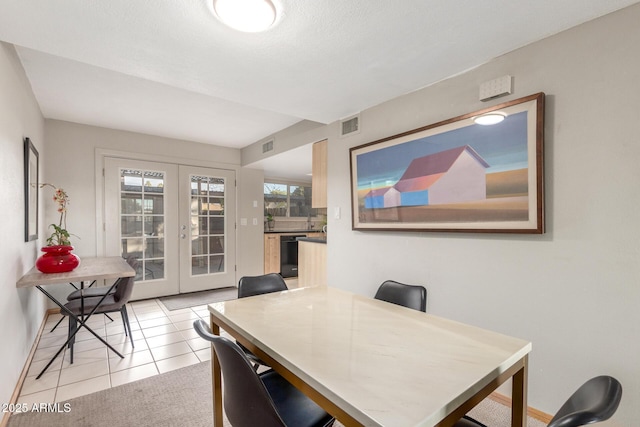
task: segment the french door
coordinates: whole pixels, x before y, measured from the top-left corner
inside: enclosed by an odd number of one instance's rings
[[[180,189],[179,193],[180,251],[180,292],[189,292],[235,285],[235,208],[236,200],[235,171],[179,166]]]
[[[234,171],[105,157],[105,226],[105,253],[109,255],[134,256],[139,260],[139,269],[136,276],[133,299],[141,299],[235,285],[235,175]]]

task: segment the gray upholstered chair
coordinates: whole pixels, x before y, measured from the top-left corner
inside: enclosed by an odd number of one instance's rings
[[[101,297],[108,293],[114,294],[115,290],[115,287],[108,286],[98,287],[100,286],[93,287],[94,281],[89,287],[82,289],[77,289],[69,294],[67,297],[67,301],[79,299],[84,295],[84,298],[93,297]],[[137,269],[138,261],[133,257],[131,256],[126,259],[127,263],[135,269]],[[63,316],[54,326],[49,332],[53,332],[64,319]],[[114,320],[106,313],[103,314],[111,321]],[[74,287],[76,286],[72,283],[71,283]]]
[[[75,300],[76,299],[80,299],[82,295],[86,298],[91,297],[99,297],[103,296],[108,293],[115,293],[115,288],[111,289],[111,292],[109,286],[103,286],[101,287],[98,286],[94,287],[90,287],[83,290],[82,291],[79,289],[72,292],[67,296],[67,301]],[[126,260],[129,265],[135,270],[136,270],[138,266],[138,262],[135,257],[129,256]]]
[[[425,287],[418,285],[410,285],[404,284],[391,280],[387,280],[381,284],[376,293],[374,298],[424,312],[426,312],[427,292]]]
[[[242,298],[275,292],[289,290],[284,280],[280,274],[276,273],[270,273],[265,275],[253,276],[244,276],[239,280],[238,289],[238,298]],[[256,372],[261,365],[268,366],[266,363],[256,356],[249,350],[241,344],[237,343],[245,353],[252,363]]]
[[[221,370],[224,383],[223,392],[224,407],[227,418],[234,427],[252,427],[256,426],[267,427],[328,427],[334,423],[334,418],[276,372],[272,370],[257,374],[242,349],[231,340],[212,334],[204,321],[196,320],[193,325],[197,333],[203,338],[211,342]]]
[[[599,376],[591,379],[578,388],[557,412],[547,427],[576,427],[607,420],[616,412],[622,395],[622,386],[615,378],[608,376]],[[455,427],[486,427],[485,425],[470,417],[466,416],[455,424]]]
[[[67,302],[64,307],[72,313],[77,316],[87,315],[91,313],[98,314],[120,312],[125,329],[125,333],[130,339],[132,347],[134,346],[126,305],[131,297],[132,292],[135,281],[134,277],[119,278],[114,286],[115,292],[102,297],[91,297],[82,299],[75,299]],[[74,317],[69,316],[69,336],[73,335],[77,328],[77,322]],[[69,344],[71,364],[73,362],[73,346],[75,341],[75,337]],[[60,314],[68,315],[63,309]]]

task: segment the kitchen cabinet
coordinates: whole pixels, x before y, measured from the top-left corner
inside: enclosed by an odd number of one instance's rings
[[[264,239],[264,274],[273,273],[280,273],[280,234],[265,234]]]
[[[327,254],[327,243],[307,241],[299,241],[298,254],[298,287],[315,286],[327,286],[327,264],[326,260]]]
[[[328,140],[313,143],[312,150],[312,208],[327,208],[327,172],[328,150]]]

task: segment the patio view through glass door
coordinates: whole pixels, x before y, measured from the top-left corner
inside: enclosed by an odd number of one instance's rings
[[[235,277],[235,172],[160,163],[111,158],[105,158],[105,242],[107,255],[135,256],[140,264],[134,289],[134,299],[141,299],[234,285]]]

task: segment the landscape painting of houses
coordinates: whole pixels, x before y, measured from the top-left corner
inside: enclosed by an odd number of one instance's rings
[[[352,171],[353,230],[376,230],[492,231],[501,232],[542,233],[542,167],[543,93],[497,106],[506,118],[500,123],[489,126],[478,125],[472,120],[474,113],[353,148],[349,151]]]

